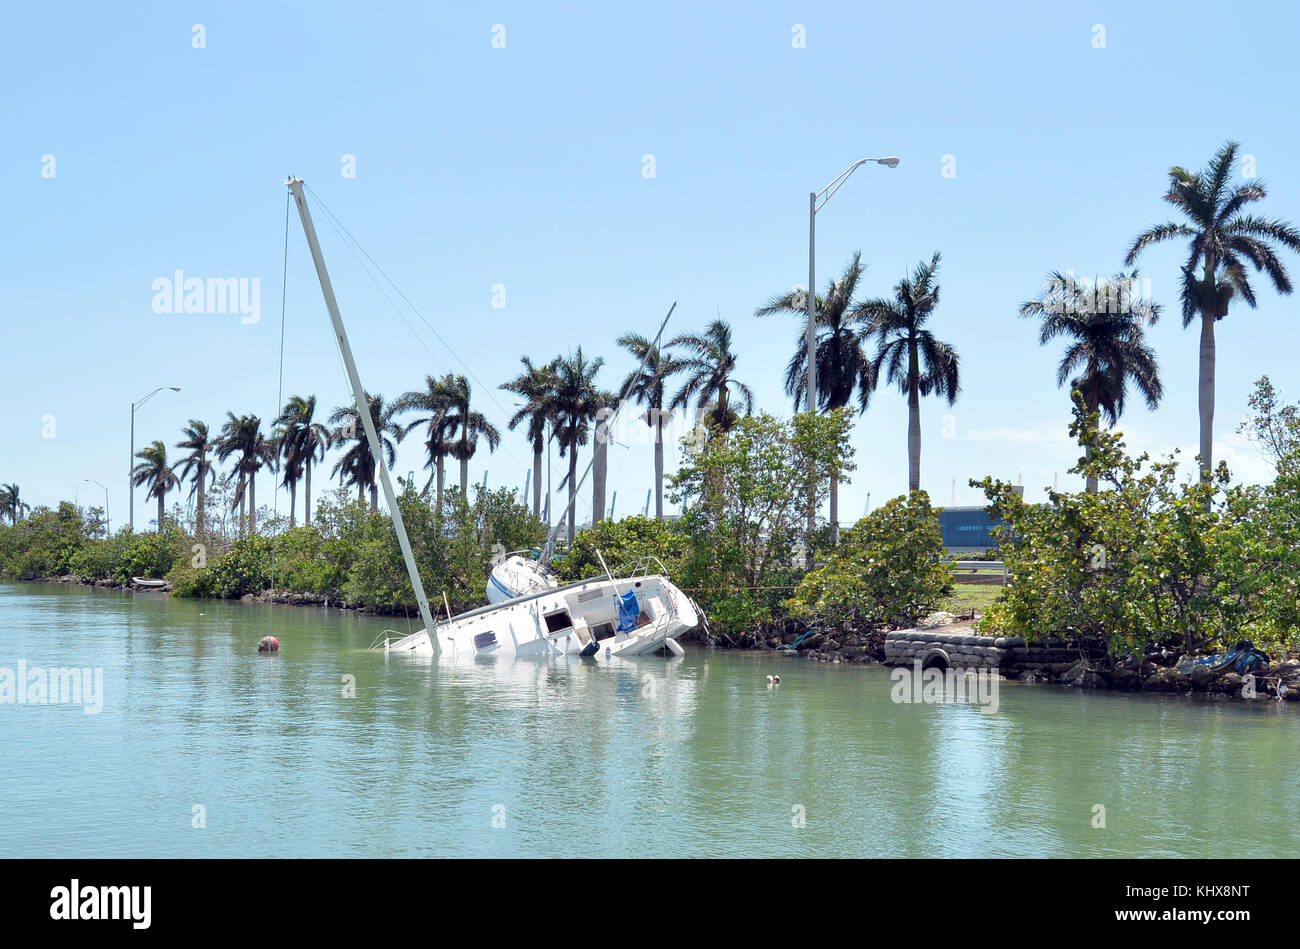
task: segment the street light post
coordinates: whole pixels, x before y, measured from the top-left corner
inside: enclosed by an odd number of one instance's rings
[[[128,472],[129,522],[132,532],[134,531],[134,492],[131,480],[135,457],[134,446],[134,418],[135,410],[146,402],[158,392],[166,388],[179,393],[181,387],[171,386],[160,386],[136,402],[131,403],[131,415],[130,456]],[[158,528],[161,532],[161,524]]]
[[[876,163],[892,168],[897,167],[900,160],[896,157],[891,156],[880,158],[862,158],[851,165],[820,191],[810,193],[809,208],[809,277],[807,293],[808,324],[806,337],[807,357],[806,387],[807,391],[806,412],[815,412],[817,404],[816,352],[815,243],[815,230],[816,214],[857,169],[867,163]],[[836,516],[832,516],[832,543],[838,543],[838,525]],[[815,511],[809,511],[809,537],[814,527]],[[811,566],[811,547],[808,560]]]
[[[810,193],[809,240],[809,280],[807,294],[808,327],[807,332],[807,395],[806,408],[808,412],[814,412],[816,407],[815,322],[816,318],[815,279],[815,229],[816,213],[825,205],[844,182],[862,165],[873,162],[892,168],[897,167],[900,160],[895,156],[880,158],[863,158],[852,164],[820,191]]]
[[[105,495],[105,537],[111,536],[111,520],[109,512],[109,497],[108,488],[103,484],[94,479],[84,478],[82,483],[92,483],[102,488]]]

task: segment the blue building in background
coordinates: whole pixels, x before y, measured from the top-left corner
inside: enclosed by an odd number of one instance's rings
[[[991,517],[985,507],[948,507],[941,510],[939,517],[943,543],[950,553],[983,553],[997,545],[991,534],[992,528],[1000,522]]]

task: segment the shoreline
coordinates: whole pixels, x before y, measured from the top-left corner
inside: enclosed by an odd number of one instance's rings
[[[736,637],[722,634],[709,641],[692,632],[683,641],[736,652],[779,653],[815,662],[895,668],[911,666],[922,659],[892,660],[888,640],[912,639],[936,650],[949,644],[972,649],[979,640],[997,657],[997,675],[1004,680],[1093,691],[1187,696],[1196,695],[1249,702],[1270,701],[1300,701],[1300,658],[1279,658],[1254,677],[1255,695],[1243,695],[1247,680],[1235,672],[1196,667],[1189,673],[1178,670],[1175,655],[1118,658],[1107,655],[1099,643],[1050,639],[1030,641],[983,636],[974,632],[974,616],[953,617],[949,614],[935,614],[930,618],[944,621],[906,629],[860,633],[845,629],[819,630],[788,651],[777,647],[791,644],[798,635],[759,626]],[[402,613],[371,610],[317,594],[283,590],[269,590],[224,600],[228,602],[347,610],[377,617],[406,615]],[[150,587],[108,579],[88,580],[71,575],[14,581],[24,583],[70,584],[133,593],[172,595],[172,586]],[[954,669],[976,668],[968,663],[956,663]]]

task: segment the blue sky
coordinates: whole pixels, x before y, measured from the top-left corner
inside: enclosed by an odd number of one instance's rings
[[[500,3],[477,9],[330,2],[309,4],[24,5],[11,10],[0,44],[5,141],[0,166],[7,225],[0,263],[5,412],[0,413],[0,482],[17,482],[32,505],[97,494],[82,478],[107,483],[114,524],[125,519],[130,403],[158,385],[183,386],[158,395],[137,413],[137,448],[158,437],[172,445],[189,417],[218,427],[228,409],[273,417],[277,408],[286,173],[303,176],[445,339],[407,329],[317,209],[317,225],[366,387],[393,398],[431,373],[471,371],[477,405],[502,428],[513,399],[494,387],[516,373],[522,353],[541,361],[578,345],[608,361],[600,381],[614,388],[635,365],[613,342],[627,330],[650,334],[675,300],[669,335],[702,328],[719,313],[735,327],[739,375],[773,413],[791,411],[780,380],[800,326],[751,314],[771,295],[807,281],[807,197],[862,155],[900,155],[900,168],[863,167],[818,216],[818,286],[862,250],[865,294],[881,295],[921,259],[942,251],[942,301],[931,325],[961,353],[962,393],[955,407],[923,400],[922,485],[942,504],[980,502],[969,477],[1023,478],[1032,499],[1078,455],[1067,439],[1068,397],[1054,385],[1059,348],[1039,349],[1034,326],[1015,314],[1051,269],[1113,274],[1134,235],[1169,216],[1161,198],[1170,164],[1202,167],[1225,138],[1237,138],[1271,191],[1263,212],[1300,221],[1300,136],[1285,106],[1298,92],[1291,64],[1300,16],[1294,4],[1265,4],[1240,17],[1206,4],[1016,3],[989,7],[794,3],[607,5]],[[1235,430],[1254,379],[1268,372],[1291,400],[1300,397],[1289,360],[1300,342],[1295,297],[1279,297],[1260,279],[1258,310],[1237,306],[1219,328],[1217,451],[1246,480],[1268,471]],[[1196,444],[1196,331],[1181,329],[1176,292],[1181,246],[1147,251],[1140,264],[1167,316],[1148,336],[1160,357],[1166,399],[1154,414],[1134,402],[1120,425],[1136,446],[1156,452]],[[329,407],[349,398],[315,276],[296,218],[289,234],[283,394],[314,393]],[[882,388],[854,429],[858,469],[841,492],[843,521],[907,489],[906,406],[900,393]],[[179,269],[187,276],[260,279],[260,317],[154,313],[152,282]],[[610,468],[619,514],[642,508],[653,474],[650,444],[613,448]],[[531,454],[520,431],[471,463],[471,479],[522,487]],[[400,446],[397,474],[423,467],[416,439]],[[153,508],[138,493],[137,527]],[[492,47],[495,25],[505,26],[505,48]],[[506,307],[492,308],[496,284],[505,287]],[[343,177],[344,155],[355,156],[355,178]],[[270,504],[269,476],[257,496]]]

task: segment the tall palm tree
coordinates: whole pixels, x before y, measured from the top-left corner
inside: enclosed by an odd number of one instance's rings
[[[1089,413],[1101,411],[1112,425],[1117,423],[1125,405],[1128,384],[1130,380],[1153,411],[1163,394],[1154,350],[1145,343],[1144,325],[1155,325],[1161,312],[1159,304],[1136,296],[1137,270],[1097,282],[1095,287],[1084,285],[1071,273],[1050,272],[1039,297],[1020,305],[1020,316],[1040,318],[1039,345],[1045,345],[1061,335],[1071,340],[1059,365],[1057,376],[1058,387],[1067,383],[1081,393]],[[1087,491],[1094,494],[1098,489],[1097,478],[1087,478]]]
[[[452,444],[449,437],[453,429],[450,413],[454,397],[455,376],[448,374],[439,379],[426,374],[425,390],[411,390],[399,397],[394,404],[395,413],[420,412],[421,416],[404,426],[401,438],[420,426],[427,426],[425,446],[428,457],[425,465],[432,473],[421,494],[427,498],[430,486],[436,478],[436,510],[440,510],[445,476],[445,460],[452,450]]]
[[[622,386],[623,395],[648,408],[642,417],[655,432],[655,477],[656,519],[663,520],[663,470],[664,464],[663,431],[667,382],[684,365],[642,335],[632,333],[620,337],[617,342],[637,359],[642,368],[629,374]]]
[[[204,421],[191,419],[182,431],[183,439],[174,447],[189,450],[190,454],[180,459],[174,467],[183,483],[187,478],[192,480],[190,497],[196,498],[196,530],[201,535],[204,531],[206,494],[210,489],[216,473],[215,467],[209,459],[209,454],[217,448]]]
[[[543,452],[546,446],[548,424],[553,430],[554,416],[554,395],[556,380],[556,360],[543,366],[535,366],[526,354],[520,360],[524,368],[520,374],[499,387],[522,397],[524,401],[509,421],[508,428],[512,430],[527,421],[526,433],[533,450],[533,512],[536,517],[541,515],[541,485]]]
[[[863,271],[860,252],[856,252],[842,276],[831,281],[824,296],[817,299],[815,358],[816,362],[818,407],[824,412],[845,408],[856,394],[861,415],[865,411],[877,383],[877,366],[867,351],[868,336],[864,329],[865,316],[862,303],[854,299]],[[797,338],[785,375],[785,391],[794,399],[796,412],[805,400],[807,384],[807,347],[805,334],[801,332]],[[762,317],[778,313],[791,314],[806,322],[807,310],[805,294],[793,291],[774,297],[755,311],[755,316]],[[832,532],[838,534],[838,473],[831,477],[829,504]]]
[[[262,432],[260,417],[253,415],[236,416],[228,410],[227,419],[217,443],[217,457],[223,461],[232,455],[238,455],[236,466],[239,477],[238,485],[231,503],[231,509],[240,508],[240,530],[256,530],[255,476],[265,465],[273,468],[278,452],[275,442],[266,438]]]
[[[313,419],[318,404],[315,396],[302,397],[294,394],[284,406],[274,423],[277,427],[279,448],[283,464],[283,484],[290,490],[290,527],[295,526],[296,486],[300,479],[304,481],[305,492],[304,507],[304,523],[310,526],[311,498],[311,470],[315,462],[324,460],[329,437],[328,429]]]
[[[133,487],[148,486],[146,497],[156,497],[158,506],[157,517],[157,531],[161,532],[164,525],[164,501],[166,493],[180,485],[180,481],[167,460],[165,444],[160,440],[154,440],[151,445],[136,453],[141,462],[133,468],[131,482]]]
[[[1145,247],[1169,239],[1187,239],[1189,255],[1182,269],[1182,312],[1184,329],[1199,316],[1201,323],[1198,388],[1200,473],[1202,482],[1207,481],[1213,465],[1213,421],[1215,401],[1215,323],[1226,316],[1231,302],[1239,296],[1253,309],[1258,303],[1247,275],[1247,264],[1266,273],[1279,294],[1291,294],[1293,286],[1277,254],[1277,244],[1300,252],[1300,233],[1288,222],[1245,214],[1243,208],[1266,197],[1265,183],[1257,179],[1234,185],[1229,183],[1239,144],[1230,140],[1221,147],[1205,170],[1195,174],[1178,165],[1169,170],[1169,187],[1163,199],[1179,210],[1187,221],[1162,223],[1137,236],[1124,262],[1131,266]]]
[[[354,405],[336,407],[328,421],[336,427],[331,434],[331,444],[342,444],[349,441],[353,442],[332,470],[332,476],[340,476],[343,485],[356,485],[359,500],[363,499],[365,489],[369,488],[371,512],[377,511],[377,470],[364,425]],[[391,468],[396,459],[394,440],[400,441],[403,435],[402,427],[395,421],[396,406],[386,403],[383,396],[366,393],[368,408],[378,436],[385,461]]]
[[[732,331],[728,322],[718,319],[709,324],[703,333],[679,335],[668,344],[672,347],[680,347],[688,353],[681,361],[680,371],[687,374],[687,379],[670,404],[671,409],[685,408],[695,401],[698,416],[713,429],[724,433],[732,428],[739,417],[730,404],[734,398],[747,415],[753,412],[754,397],[749,387],[733,378],[737,356],[732,350]]]
[[[30,505],[21,501],[19,485],[15,484],[0,485],[0,518],[9,517],[11,524],[15,525],[23,518],[24,514],[31,511]]]
[[[576,535],[576,506],[577,456],[579,448],[587,443],[591,423],[595,419],[603,398],[595,386],[595,376],[603,365],[603,359],[599,357],[588,362],[579,346],[575,352],[555,360],[555,436],[561,458],[568,455],[569,469],[566,480],[568,487],[568,538],[571,543]]]
[[[458,374],[452,381],[449,394],[451,399],[448,417],[449,430],[451,434],[451,453],[460,462],[460,486],[463,495],[468,499],[468,462],[475,454],[480,437],[486,441],[490,452],[494,452],[500,442],[500,433],[482,413],[471,409],[471,387],[467,377]]]
[[[908,445],[909,463],[909,492],[920,491],[920,455],[921,447],[919,397],[935,393],[954,405],[960,387],[958,356],[950,345],[937,339],[925,326],[938,304],[940,288],[936,276],[941,257],[937,251],[929,263],[919,262],[911,277],[904,277],[894,288],[893,297],[876,299],[864,304],[863,309],[868,320],[867,333],[879,340],[876,356],[877,372],[883,371],[889,383],[896,385],[907,396],[909,409]]]

